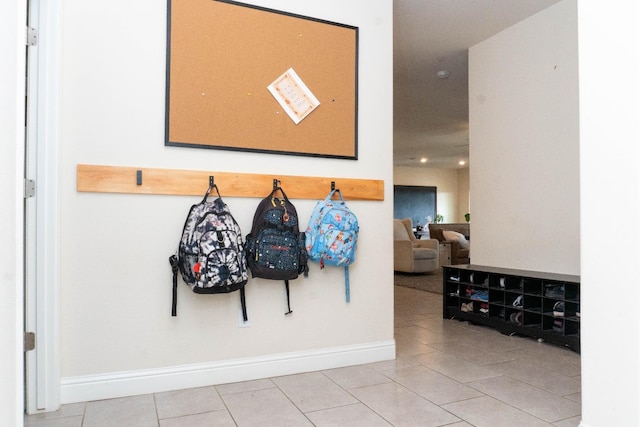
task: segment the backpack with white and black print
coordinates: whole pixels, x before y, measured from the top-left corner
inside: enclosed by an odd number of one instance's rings
[[[312,261],[319,262],[321,270],[326,265],[344,267],[345,277],[345,292],[346,302],[350,302],[349,265],[355,262],[359,225],[356,215],[347,207],[341,192],[337,189],[333,189],[324,200],[318,201],[313,211],[305,233],[306,239],[305,245],[308,257]],[[331,200],[336,193],[340,196],[340,200]]]
[[[287,300],[287,314],[291,313],[289,290],[289,280],[295,279],[301,274],[307,276],[308,270],[306,257],[304,232],[300,232],[297,211],[282,189],[274,183],[273,192],[260,202],[255,212],[251,232],[246,238],[247,252],[247,263],[253,277],[277,280],[284,280]],[[282,193],[282,198],[275,197],[278,191]]]
[[[247,316],[244,287],[248,280],[248,274],[241,229],[231,213],[228,207],[223,201],[216,185],[210,179],[210,186],[201,202],[191,207],[184,225],[182,234],[177,253],[169,258],[173,273],[173,289],[172,316],[176,316],[177,294],[177,276],[179,271],[184,282],[191,287],[193,292],[201,294],[227,293],[240,290],[240,295],[243,317],[247,322]],[[212,189],[216,190],[218,197],[212,201],[207,200]]]

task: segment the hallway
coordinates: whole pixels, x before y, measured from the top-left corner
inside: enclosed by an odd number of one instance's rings
[[[209,426],[452,426],[579,426],[581,410],[580,356],[568,349],[526,338],[505,336],[488,328],[441,318],[442,300],[438,294],[395,286],[395,335],[397,346],[397,360],[253,381],[101,401],[64,405],[58,412],[25,416],[25,426],[69,427],[124,426],[198,427]]]

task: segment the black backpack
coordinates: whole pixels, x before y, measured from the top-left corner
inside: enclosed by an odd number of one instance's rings
[[[184,225],[182,234],[177,253],[169,258],[173,273],[173,289],[172,316],[176,316],[177,292],[177,276],[179,271],[184,281],[195,293],[206,294],[227,293],[240,290],[240,294],[243,317],[246,323],[247,316],[244,287],[248,280],[248,273],[241,230],[226,204],[222,200],[219,192],[211,177],[209,187],[202,201],[191,207]],[[206,201],[212,189],[216,190],[218,197],[212,201]]]
[[[284,280],[287,299],[287,314],[291,313],[289,293],[289,280],[297,278],[299,274],[308,275],[308,271],[304,232],[300,232],[297,213],[295,207],[289,200],[281,187],[274,183],[274,188],[270,195],[263,199],[259,204],[255,212],[251,232],[246,238],[246,245],[247,263],[253,277],[276,280]],[[275,196],[278,191],[282,194],[282,199]]]

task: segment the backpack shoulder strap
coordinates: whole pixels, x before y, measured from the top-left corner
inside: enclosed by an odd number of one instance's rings
[[[245,322],[249,321],[248,320],[245,291],[245,286],[240,287],[240,295],[241,305],[244,323]]]
[[[345,294],[346,302],[349,303],[350,301],[350,292],[349,273],[349,266],[347,265],[348,266],[344,266],[345,278]]]
[[[289,280],[285,280],[285,287],[287,302],[287,312],[285,312],[285,315],[291,314],[292,312],[290,305],[290,295]]]
[[[178,273],[179,269],[178,264],[178,259],[176,255],[172,255],[169,259],[173,274],[172,302],[172,316],[176,317],[177,313],[177,291]]]

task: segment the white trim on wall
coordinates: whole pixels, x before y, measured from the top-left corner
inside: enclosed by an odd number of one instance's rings
[[[27,170],[28,178],[36,180],[36,206],[28,211],[35,226],[30,228],[29,245],[33,247],[25,262],[33,264],[35,278],[30,276],[27,285],[29,298],[25,301],[27,314],[26,327],[36,334],[36,351],[28,354],[26,359],[28,374],[26,389],[27,413],[57,410],[60,404],[60,357],[59,353],[58,272],[57,265],[58,229],[57,225],[58,169],[57,153],[59,125],[58,117],[59,95],[59,38],[60,6],[58,0],[30,0],[30,24],[38,29],[38,43],[30,53],[29,76],[31,86],[35,89],[29,107],[30,122],[28,148],[29,157]]]
[[[225,361],[175,366],[165,368],[63,378],[61,382],[61,399],[63,404],[120,397],[245,381],[292,374],[296,373],[329,369],[395,359],[395,340],[386,341],[309,351],[270,355],[250,358]]]
[[[0,133],[0,173],[2,177],[0,184],[0,193],[3,197],[3,206],[0,212],[0,256],[3,260],[0,265],[0,340],[2,347],[0,354],[0,426],[21,426],[23,422],[23,401],[24,395],[23,376],[23,224],[24,154],[23,150],[24,130],[25,87],[24,83],[25,69],[24,41],[26,16],[26,0],[18,0],[2,3],[0,18],[0,50],[2,57],[0,64]]]

